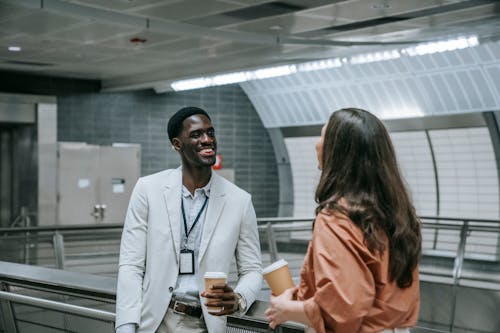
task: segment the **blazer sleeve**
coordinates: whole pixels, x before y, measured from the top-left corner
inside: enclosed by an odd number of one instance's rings
[[[140,324],[142,303],[142,287],[145,268],[146,256],[147,227],[148,213],[148,204],[145,185],[143,179],[139,179],[133,190],[129,204],[125,220],[121,241],[117,285],[116,308],[116,327],[128,323]]]
[[[366,252],[366,249],[353,224],[347,221],[340,225],[334,221],[319,220],[316,224],[311,245],[312,249],[311,257],[313,261],[312,266],[314,273],[315,294],[304,302],[304,309],[316,332],[323,333],[330,331],[337,333],[357,332],[365,316],[372,306],[375,296],[375,282],[370,270],[359,251]]]
[[[251,305],[255,300],[261,288],[262,278],[261,257],[260,244],[255,211],[249,194],[244,205],[241,227],[235,254],[238,274],[238,282],[235,291],[239,293],[245,298],[246,304],[246,311]]]

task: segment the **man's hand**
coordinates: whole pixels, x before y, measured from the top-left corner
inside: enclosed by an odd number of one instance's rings
[[[201,296],[206,298],[205,306],[210,307],[217,307],[222,309],[217,312],[208,312],[212,315],[219,316],[229,315],[233,313],[238,311],[238,303],[236,295],[233,290],[228,284],[219,283],[213,285],[211,289],[202,292]]]

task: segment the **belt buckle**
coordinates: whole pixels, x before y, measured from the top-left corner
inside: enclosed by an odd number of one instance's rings
[[[186,315],[186,313],[179,310],[177,308],[178,304],[179,305],[184,303],[179,302],[176,300],[175,299],[174,304],[173,309],[172,309],[174,313],[184,315]]]

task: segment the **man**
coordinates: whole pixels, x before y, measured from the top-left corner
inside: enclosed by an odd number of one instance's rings
[[[261,270],[260,247],[255,212],[249,194],[216,174],[211,168],[215,161],[217,146],[214,129],[209,116],[204,110],[194,107],[184,107],[172,116],[168,124],[168,134],[173,147],[180,155],[183,164],[180,168],[167,170],[139,179],[132,193],[122,235],[117,289],[116,318],[117,332],[149,332],[168,333],[199,332],[220,333],[225,332],[227,314],[244,313],[253,302],[261,286]],[[228,285],[216,285],[212,291],[204,291],[203,276],[206,271],[228,273],[233,256],[236,260],[239,279],[234,290]],[[208,313],[206,304],[222,307],[219,313]],[[205,299],[201,301],[200,293]]]

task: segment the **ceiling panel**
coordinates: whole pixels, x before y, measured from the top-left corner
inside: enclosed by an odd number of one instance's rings
[[[245,22],[265,19],[270,17],[281,18],[303,11],[313,6],[318,6],[332,3],[332,1],[322,0],[315,1],[306,2],[294,1],[271,1],[260,3],[254,3],[245,7],[223,12],[217,14],[199,17],[185,21],[185,22],[201,26],[212,27],[221,27],[231,25],[236,25],[241,22]]]
[[[42,61],[51,63],[56,64],[74,64],[76,68],[82,64],[91,64],[104,59],[108,59],[115,58],[115,50],[111,50],[102,48],[96,49],[85,47],[79,46],[74,47],[50,50],[47,50],[46,52],[38,54],[36,58]]]
[[[76,19],[73,17],[67,17],[57,14],[44,11],[38,11],[24,16],[14,17],[0,22],[0,30],[4,30],[6,32],[19,33],[23,33],[40,36],[44,34],[58,31],[58,30],[66,28],[70,25],[82,22],[81,20]]]
[[[119,26],[107,23],[97,22],[90,23],[86,23],[79,25],[75,25],[69,28],[60,30],[49,34],[52,37],[63,40],[85,44],[93,44],[97,42],[112,38],[117,39],[123,35],[130,34],[137,30],[137,29],[133,27]]]
[[[96,0],[0,0],[0,70],[13,70],[33,73],[103,80],[103,86],[113,89],[127,89],[132,86],[146,88],[154,86],[159,81],[171,82],[177,79],[294,62],[303,62],[323,58],[340,57],[386,49],[384,45],[364,46],[354,45],[349,47],[331,45],[336,40],[360,42],[385,42],[444,39],[460,35],[477,34],[481,41],[500,39],[500,2],[495,0],[304,0]],[[11,44],[22,47],[21,53],[6,51]]]
[[[7,46],[15,46],[22,45],[22,57],[20,57],[18,52],[9,52],[7,47],[0,48],[0,57],[3,58],[16,59],[20,60],[35,59],[41,54],[45,53],[48,51],[60,49],[65,49],[78,46],[78,44],[64,41],[61,41],[44,37],[29,35],[22,33],[11,35],[4,37],[0,37],[0,44]],[[57,63],[55,59],[48,60],[53,63]]]
[[[36,11],[25,8],[13,5],[6,3],[0,2],[0,22],[5,20],[14,18],[20,16],[24,16],[29,15],[34,12]]]
[[[173,3],[182,1],[184,0],[73,0],[72,2],[81,4],[87,6],[91,6],[100,8],[104,8],[119,11],[131,11],[143,8],[149,7],[153,7],[157,5],[163,5],[169,3]]]
[[[296,34],[313,30],[318,30],[331,25],[331,19],[326,19],[322,17],[314,17],[304,14],[305,15],[295,14],[289,14],[285,15],[281,15],[277,17],[269,17],[251,21],[225,26],[224,29],[229,30],[246,31],[260,33],[265,33],[273,35],[290,34]]]
[[[242,6],[232,3],[215,0],[186,0],[182,1],[169,3],[134,11],[136,14],[164,19],[170,19],[178,21],[183,21],[195,18],[233,10],[242,8]]]
[[[186,38],[180,40],[158,44],[150,47],[149,49],[153,51],[162,52],[167,55],[174,55],[187,52],[194,50],[203,50],[215,47],[224,43],[224,41],[219,39],[211,38]]]

